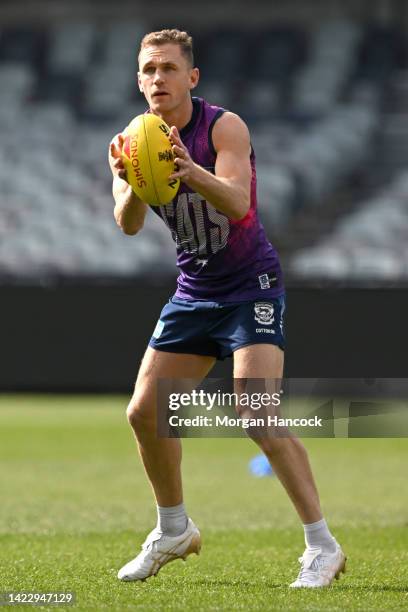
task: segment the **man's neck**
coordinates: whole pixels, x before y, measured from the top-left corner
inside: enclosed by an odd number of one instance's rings
[[[162,119],[166,122],[168,126],[175,126],[179,131],[185,127],[188,124],[192,117],[193,111],[193,104],[190,96],[186,102],[186,103],[170,112],[161,114]]]

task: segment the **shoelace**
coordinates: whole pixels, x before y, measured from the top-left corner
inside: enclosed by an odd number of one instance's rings
[[[166,562],[172,558],[176,559],[180,556],[171,550],[165,551],[159,551],[153,548],[154,544],[161,538],[163,534],[161,532],[153,531],[142,546],[143,563],[147,560],[150,562],[152,560],[162,562]]]
[[[154,531],[150,533],[148,537],[142,546],[142,550],[146,552],[151,550],[153,546],[154,543],[160,539],[162,535],[161,533],[154,530]]]
[[[309,560],[310,556],[306,555],[299,557],[299,561],[301,564],[301,569],[299,574],[298,579],[307,581],[314,580],[316,572],[320,571],[324,564],[323,554],[320,552],[318,552],[310,564]]]

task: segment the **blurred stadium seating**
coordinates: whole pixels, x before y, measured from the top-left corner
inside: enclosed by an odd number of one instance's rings
[[[384,189],[359,205],[357,210],[339,221],[330,235],[325,237],[316,245],[309,249],[305,249],[294,255],[291,261],[291,272],[300,278],[365,279],[384,282],[402,281],[407,278],[408,262],[408,172],[400,174]]]
[[[408,281],[408,131],[405,124],[408,84],[405,37],[396,26],[360,23],[339,19],[319,23],[312,31],[292,23],[265,25],[263,30],[220,28],[196,32],[197,59],[203,75],[197,93],[242,115],[249,123],[258,162],[258,194],[260,214],[270,236],[282,250],[288,280],[303,282],[326,279],[356,282],[371,281],[404,282]],[[115,22],[101,27],[89,20],[39,27],[2,27],[0,38],[0,283],[42,282],[48,278],[146,277],[157,283],[175,272],[174,246],[163,224],[150,214],[144,231],[135,239],[125,238],[115,225],[112,214],[111,182],[106,150],[111,137],[146,107],[136,88],[136,51],[141,35],[152,28],[150,23]]]

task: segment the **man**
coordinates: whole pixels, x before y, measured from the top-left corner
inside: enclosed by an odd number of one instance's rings
[[[145,35],[140,47],[138,82],[151,112],[163,118],[170,127],[176,170],[172,176],[181,180],[179,192],[173,202],[165,206],[152,208],[169,227],[176,242],[180,273],[176,293],[163,310],[141,364],[132,398],[127,411],[128,419],[137,440],[141,457],[156,498],[158,515],[158,525],[148,536],[139,555],[119,571],[118,578],[126,581],[143,580],[157,573],[165,563],[201,550],[200,532],[186,513],[183,500],[180,466],[181,448],[179,438],[158,438],[156,430],[156,381],[161,378],[203,379],[217,360],[233,354],[235,379],[261,378],[281,380],[283,373],[283,327],[284,291],[277,253],[267,239],[257,217],[255,159],[246,125],[238,116],[190,96],[199,79],[199,72],[193,63],[192,41],[187,33],[176,30],[164,30]],[[256,438],[290,497],[304,525],[306,549],[301,561],[301,572],[292,587],[327,587],[345,566],[345,557],[322,516],[318,496],[305,449],[296,437]],[[111,142],[109,160],[113,175],[114,217],[125,234],[133,235],[141,230],[148,206],[139,200],[126,181],[126,175],[121,159],[122,136],[118,134]]]

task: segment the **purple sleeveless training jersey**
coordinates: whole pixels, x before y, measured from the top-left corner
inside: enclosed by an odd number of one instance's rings
[[[253,150],[250,159],[252,170],[250,210],[242,220],[234,221],[218,211],[199,194],[194,192],[182,182],[177,195],[169,205],[152,208],[164,221],[169,228],[177,247],[177,263],[180,273],[178,278],[176,296],[184,299],[229,302],[264,299],[276,297],[284,293],[281,270],[277,252],[267,239],[257,214],[255,157]],[[212,142],[211,134],[214,123],[226,111],[218,107],[210,105],[201,98],[193,98],[193,113],[190,122],[179,133],[194,162],[214,173],[216,154]]]

